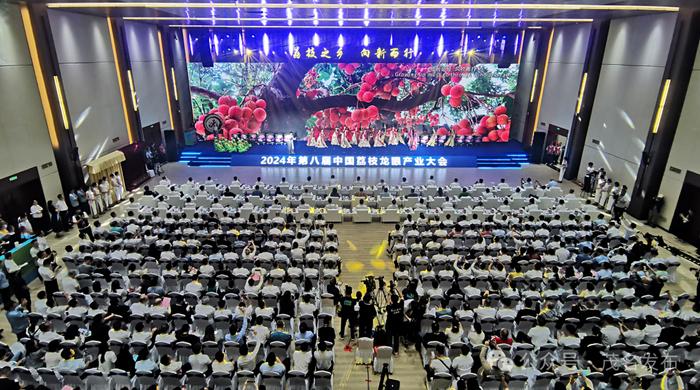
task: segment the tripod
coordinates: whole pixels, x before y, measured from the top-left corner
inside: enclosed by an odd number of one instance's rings
[[[380,376],[379,387],[378,385],[378,390],[399,390],[400,382],[389,378],[390,374],[388,368],[388,363],[384,363]]]

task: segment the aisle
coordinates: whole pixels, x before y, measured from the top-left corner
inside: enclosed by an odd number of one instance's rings
[[[343,223],[336,226],[340,241],[339,252],[343,261],[343,269],[340,279],[342,283],[352,286],[354,290],[359,286],[364,276],[370,273],[375,276],[385,276],[387,282],[391,278],[394,268],[390,258],[386,253],[386,240],[388,232],[394,225],[381,223],[361,224]],[[354,352],[344,352],[345,340],[336,343],[335,349],[336,359],[334,374],[334,389],[339,390],[377,390],[379,383],[379,375],[374,375],[370,367],[369,378],[371,382],[367,385],[367,371],[365,366],[354,364]],[[420,361],[418,353],[413,350],[406,352],[402,345],[399,356],[395,356],[393,377],[401,381],[401,389],[414,390],[425,389],[425,373]],[[336,319],[335,328],[340,329],[340,320]]]

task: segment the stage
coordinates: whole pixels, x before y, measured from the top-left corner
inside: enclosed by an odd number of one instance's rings
[[[412,167],[423,168],[427,167],[444,168],[500,168],[517,169],[528,163],[529,155],[520,143],[513,141],[502,143],[483,143],[466,146],[445,147],[441,146],[429,147],[421,145],[413,151],[404,145],[362,148],[358,147],[344,148],[337,146],[330,146],[326,148],[308,147],[304,141],[294,141],[294,154],[289,154],[287,144],[274,144],[254,145],[245,153],[221,152],[215,151],[213,142],[200,142],[193,146],[186,147],[180,154],[180,162],[195,167],[247,166],[296,167],[397,167],[408,168]]]

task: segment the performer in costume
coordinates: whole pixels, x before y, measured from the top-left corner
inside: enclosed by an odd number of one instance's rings
[[[350,141],[349,139],[351,145],[357,145],[358,143],[358,138],[357,134],[360,129],[356,129],[358,130],[352,132],[352,137],[351,135]]]
[[[426,145],[427,146],[432,147],[436,145],[437,139],[437,133],[434,129],[433,132],[429,140]]]
[[[350,148],[351,146],[350,142],[348,141],[347,132],[348,131],[341,131],[340,140],[340,146],[343,148]]]
[[[366,129],[360,136],[358,147],[369,147],[372,145],[370,145],[368,132]]]
[[[313,135],[313,129],[309,129],[307,132],[307,146],[311,147],[315,147],[315,138]]]
[[[397,139],[400,144],[404,145],[406,144],[406,140],[404,138],[406,131],[405,127],[400,134],[397,129]]]
[[[398,136],[397,131],[395,128],[391,128],[387,130],[388,136],[388,140],[387,144],[393,146],[398,145],[399,141],[398,140]]]
[[[316,147],[321,148],[327,148],[327,146],[325,140],[325,132],[322,130],[321,130],[318,135],[316,143]]]
[[[419,140],[419,136],[415,130],[409,130],[408,135],[408,145],[410,150],[416,150],[418,146]]]
[[[384,139],[385,136],[383,131],[381,130],[377,130],[375,136],[374,143],[374,147],[382,147],[386,146]]]
[[[336,129],[334,129],[332,133],[331,140],[331,145],[335,145],[336,146],[340,145],[338,137],[338,130]]]
[[[447,140],[445,141],[444,146],[453,147],[455,143],[455,141],[456,135],[454,130],[450,130],[450,134]]]

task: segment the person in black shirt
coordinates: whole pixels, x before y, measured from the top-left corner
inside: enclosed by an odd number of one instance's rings
[[[329,318],[325,318],[322,326],[318,330],[318,337],[320,342],[324,342],[329,343],[333,345],[335,341],[336,335],[335,330],[332,326]]]
[[[358,321],[359,329],[359,337],[371,337],[374,319],[377,313],[373,303],[372,303],[370,294],[366,294],[363,299],[359,304],[359,317]]]
[[[340,291],[338,288],[337,283],[335,278],[334,278],[329,281],[329,283],[327,286],[326,291],[327,293],[333,295],[334,303],[337,306],[340,302],[341,296]]]
[[[439,342],[446,346],[447,342],[447,337],[445,333],[441,331],[439,323],[436,321],[431,324],[431,332],[425,334],[423,337],[422,343],[424,347],[428,345],[428,343],[435,341]]]
[[[685,333],[683,326],[684,326],[684,322],[679,318],[673,318],[672,322],[672,326],[664,327],[661,332],[657,342],[662,343],[666,343],[670,346],[674,346],[676,344],[681,341]]]
[[[380,324],[378,324],[374,332],[373,338],[374,342],[373,343],[374,347],[387,346],[389,345],[390,341],[387,333],[383,326]]]
[[[386,330],[394,352],[396,354],[398,353],[399,341],[400,337],[402,334],[402,329],[404,322],[404,303],[398,295],[391,295],[391,304],[387,306],[387,311]]]
[[[355,315],[354,307],[357,301],[352,297],[352,289],[350,286],[346,286],[345,293],[344,297],[340,300],[340,313],[341,320],[340,337],[343,338],[345,334],[346,323],[350,328],[350,333],[351,339],[355,338],[354,320],[353,319]]]

